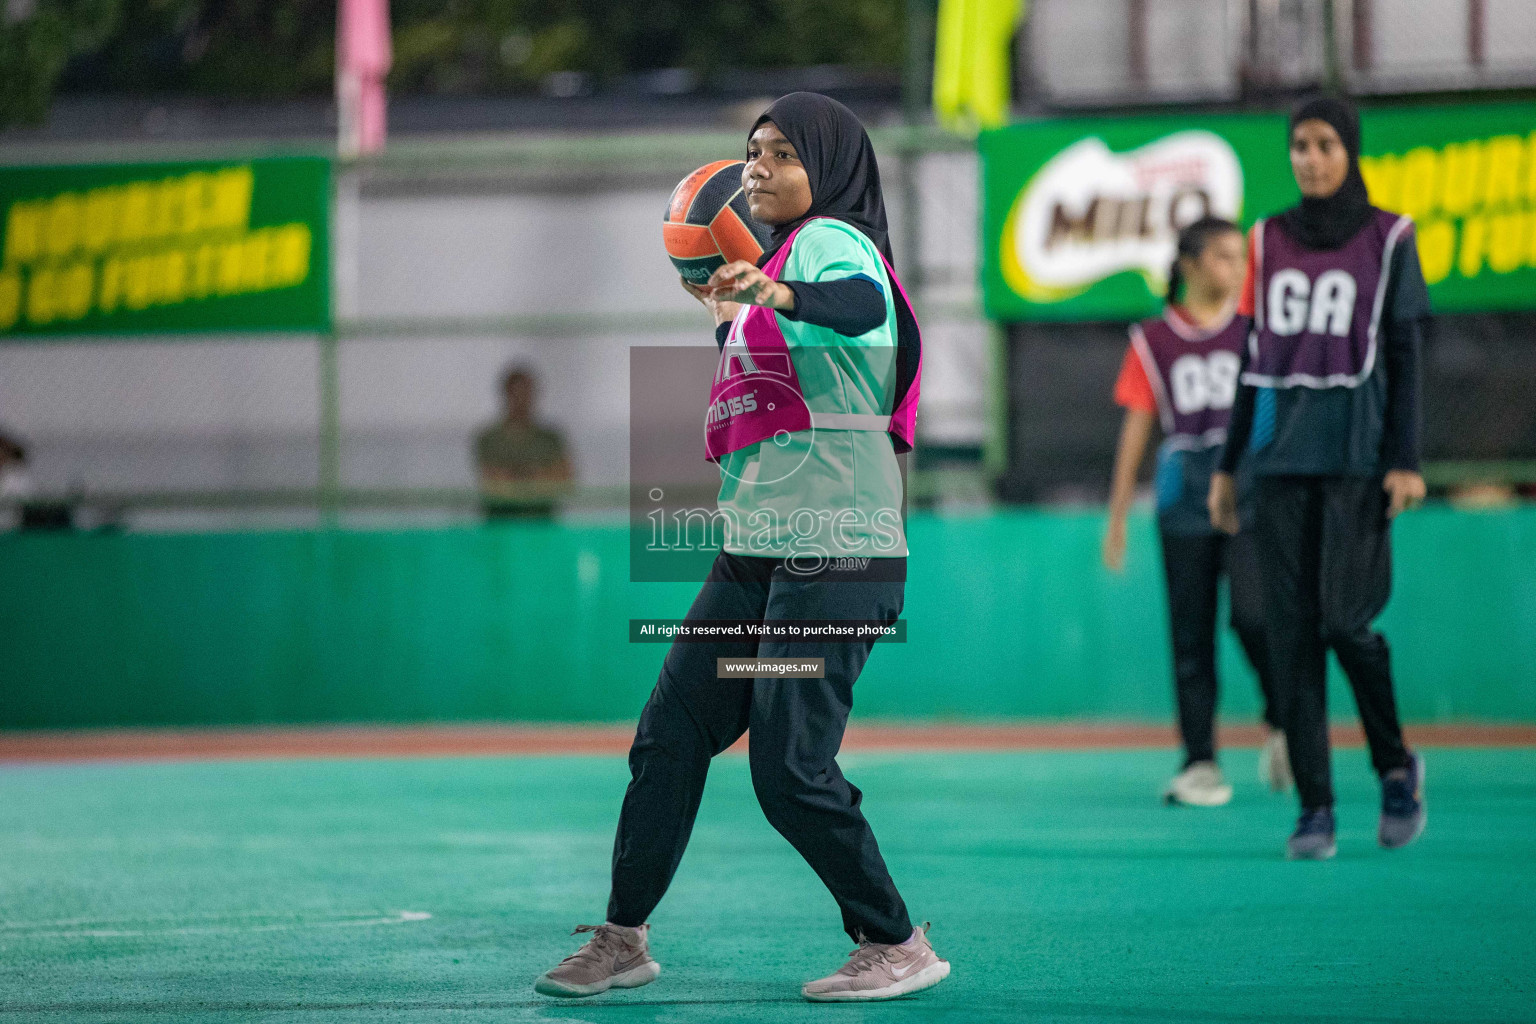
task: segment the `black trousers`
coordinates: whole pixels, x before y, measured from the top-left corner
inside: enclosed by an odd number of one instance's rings
[[[860,808],[862,792],[843,776],[836,759],[851,707],[853,685],[870,654],[871,642],[732,641],[672,644],[655,687],[642,712],[629,757],[631,777],[622,806],[614,848],[608,921],[631,927],[643,924],[670,884],[690,836],[711,759],[749,730],[749,762],[755,793],[768,820],[806,860],[835,897],[848,935],[885,943],[906,941],[913,925]],[[867,569],[796,574],[780,560],[720,553],[687,616],[687,620],[836,619],[895,621],[903,605],[905,558],[869,559]],[[720,657],[825,658],[825,679],[718,679],[716,659]]]
[[[1273,727],[1281,728],[1269,664],[1263,610],[1263,594],[1256,542],[1251,530],[1230,538],[1227,534],[1179,535],[1160,530],[1169,612],[1178,725],[1185,752],[1185,765],[1215,759],[1214,729],[1218,690],[1216,663],[1216,634],[1219,582],[1223,574],[1228,578],[1230,623],[1258,677],[1263,701],[1263,719]]]
[[[1265,580],[1264,599],[1273,676],[1283,702],[1282,717],[1300,801],[1305,810],[1333,805],[1326,691],[1326,652],[1332,648],[1352,688],[1375,770],[1380,775],[1409,763],[1396,707],[1387,641],[1371,625],[1387,603],[1391,584],[1390,538],[1386,496],[1380,478],[1261,476],[1258,483],[1255,529]]]

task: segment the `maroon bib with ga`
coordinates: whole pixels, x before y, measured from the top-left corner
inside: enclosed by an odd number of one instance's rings
[[[1413,244],[1411,218],[1376,209],[1371,220],[1339,250],[1308,250],[1290,237],[1278,219],[1260,220],[1254,233],[1254,328],[1251,336],[1249,368],[1242,376],[1242,383],[1274,388],[1307,387],[1314,388],[1355,387],[1369,376],[1377,359],[1377,337],[1393,250],[1400,244]]]
[[[1187,449],[1207,448],[1224,442],[1236,390],[1241,348],[1247,333],[1247,320],[1232,314],[1224,324],[1212,330],[1201,329],[1186,319],[1178,309],[1169,307],[1161,318],[1144,320],[1130,328],[1130,339],[1150,382],[1157,404],[1166,446]]]

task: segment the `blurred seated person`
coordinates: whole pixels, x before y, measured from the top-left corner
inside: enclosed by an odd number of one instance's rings
[[[16,529],[21,521],[22,501],[31,494],[32,489],[25,470],[26,452],[20,442],[4,434],[0,434],[0,531]]]
[[[27,471],[28,459],[25,445],[15,437],[0,433],[0,531],[19,529],[68,529],[74,526],[74,511],[70,504],[56,501],[40,501],[35,498],[35,488]]]
[[[563,438],[559,432],[535,422],[536,382],[531,370],[515,365],[507,370],[502,379],[504,410],[502,419],[480,431],[475,442],[475,454],[483,512],[490,518],[548,518],[554,513],[555,497],[569,486],[574,476]]]

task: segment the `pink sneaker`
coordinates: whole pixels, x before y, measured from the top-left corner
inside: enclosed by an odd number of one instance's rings
[[[950,974],[950,963],[938,958],[926,937],[931,925],[925,922],[905,944],[884,944],[860,941],[858,948],[850,953],[848,962],[832,975],[806,983],[802,988],[802,996],[811,1001],[868,1001],[890,999],[924,990],[940,983]]]
[[[533,988],[540,994],[563,997],[582,997],[597,994],[612,988],[636,988],[652,982],[660,974],[660,966],[648,954],[648,923],[633,929],[606,923],[598,926],[580,925],[571,934],[590,932],[594,935],[576,952],[537,979]]]

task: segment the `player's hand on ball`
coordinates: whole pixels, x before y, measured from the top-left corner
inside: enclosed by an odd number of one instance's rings
[[[1217,472],[1212,474],[1207,503],[1213,527],[1232,536],[1240,532],[1236,506],[1236,488],[1234,479],[1230,473]]]
[[[785,285],[775,281],[753,264],[745,261],[734,261],[716,269],[704,286],[717,301],[728,301],[788,310],[794,307],[794,293]]]
[[[1418,507],[1426,497],[1427,489],[1423,478],[1419,473],[1405,470],[1394,470],[1386,473],[1383,482],[1383,488],[1389,499],[1387,515],[1390,520],[1404,511]]]
[[[700,286],[694,285],[684,278],[680,278],[680,282],[686,291],[694,297],[710,311],[717,325],[733,320],[737,314],[740,304],[736,302],[721,301],[715,298],[711,292]]]

